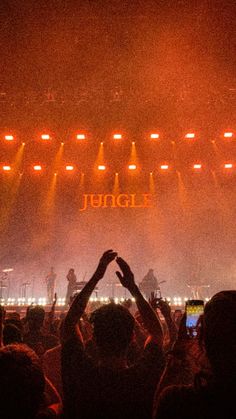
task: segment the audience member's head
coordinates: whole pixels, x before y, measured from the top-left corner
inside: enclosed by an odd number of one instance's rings
[[[38,411],[43,400],[45,381],[43,373],[37,355],[30,349],[26,345],[9,345],[1,349],[0,350],[0,418],[11,419],[16,418],[33,419]]]
[[[3,344],[4,346],[9,345],[15,343],[21,343],[22,341],[22,336],[21,331],[18,327],[13,324],[9,323],[4,326],[3,333]]]
[[[206,304],[204,312],[204,325],[203,334],[206,351],[214,373],[222,377],[222,374],[227,377],[235,376],[236,370],[236,356],[235,358],[236,350],[236,291],[223,291],[218,293]]]
[[[45,311],[42,307],[38,306],[37,306],[30,308],[27,314],[27,318],[30,330],[39,330],[43,325],[44,320],[45,316]]]
[[[94,337],[98,348],[101,355],[105,357],[116,356],[118,357],[125,356],[133,335],[134,323],[134,319],[127,308],[121,305],[111,303],[103,306],[93,312],[90,319],[94,328]]]

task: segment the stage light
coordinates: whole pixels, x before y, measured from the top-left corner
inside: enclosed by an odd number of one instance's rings
[[[10,141],[14,140],[14,139],[13,135],[5,135],[5,140]]]
[[[135,142],[133,140],[132,145],[135,145]]]
[[[42,140],[49,140],[50,139],[50,135],[48,134],[42,134],[41,137]]]
[[[194,164],[193,167],[195,170],[200,170],[202,167],[202,165],[198,163],[196,164]]]
[[[164,164],[160,166],[160,169],[163,170],[168,170],[169,169],[169,165],[165,164]]]
[[[193,133],[187,133],[185,136],[186,139],[191,139],[195,138],[195,134]]]
[[[128,166],[129,170],[136,170],[137,166],[135,164],[131,164]]]
[[[151,139],[158,139],[159,138],[159,134],[157,133],[152,133],[150,136]]]
[[[103,171],[107,170],[106,169],[106,166],[104,165],[98,165],[98,170]]]
[[[74,166],[72,165],[67,165],[66,168],[67,171],[73,171],[74,170]]]
[[[5,171],[11,171],[11,166],[7,165],[4,165],[2,169]]]
[[[113,139],[122,139],[122,135],[117,133],[118,134],[114,134],[113,136]]]
[[[233,164],[231,163],[225,163],[224,166],[225,169],[232,169],[233,168]]]
[[[225,132],[224,134],[224,138],[232,138],[233,137],[233,133],[231,132]]]
[[[85,134],[77,134],[76,136],[77,140],[85,140],[86,139]]]
[[[35,171],[41,171],[42,170],[42,166],[40,165],[34,165],[34,167],[33,167]]]

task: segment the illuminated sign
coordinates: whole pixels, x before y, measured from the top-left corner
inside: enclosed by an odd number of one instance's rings
[[[113,194],[83,194],[82,199],[82,205],[79,211],[84,211],[90,208],[153,208],[153,195],[148,193],[136,194],[137,193],[131,194],[122,193],[117,195]]]

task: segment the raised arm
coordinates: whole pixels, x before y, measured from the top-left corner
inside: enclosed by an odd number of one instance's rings
[[[64,323],[62,334],[62,339],[64,342],[68,340],[74,336],[77,336],[82,342],[82,337],[79,331],[77,324],[83,313],[86,307],[90,297],[97,284],[103,277],[106,271],[108,265],[114,260],[117,255],[117,253],[112,250],[107,250],[103,255],[100,260],[97,268],[95,272],[91,278],[87,283],[82,290],[75,299],[72,304],[66,316]]]
[[[157,343],[161,346],[163,345],[163,334],[161,325],[159,320],[156,314],[149,304],[145,299],[139,289],[135,282],[133,274],[128,264],[121,258],[117,256],[116,260],[122,272],[122,274],[118,271],[116,273],[121,283],[124,287],[128,289],[128,290],[136,301],[137,306],[143,321],[143,323],[150,336],[148,338]]]

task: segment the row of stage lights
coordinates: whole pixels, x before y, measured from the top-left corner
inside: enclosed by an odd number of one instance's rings
[[[200,163],[195,163],[189,168],[196,172],[200,172],[206,166],[204,166]],[[161,164],[158,168],[158,169],[163,172],[167,172],[174,168],[168,164]],[[235,165],[231,162],[227,162],[223,164],[223,169],[227,170],[234,169]],[[1,168],[3,172],[10,172],[15,169],[14,168],[13,166],[9,165],[2,165]],[[65,171],[69,173],[75,171],[76,171],[77,168],[73,165],[66,165],[64,168]],[[44,168],[42,165],[37,164],[32,166],[33,171],[38,172],[42,172]],[[107,170],[108,169],[106,165],[97,165],[97,170],[103,172]],[[135,164],[131,164],[129,165],[128,166],[128,170],[133,171],[137,170],[138,166]],[[54,175],[57,175],[57,172],[55,172]],[[151,175],[154,172],[150,172]],[[115,174],[118,175],[118,173]]]
[[[75,139],[81,141],[86,140],[87,138],[86,134],[82,133],[79,133],[75,135]],[[184,138],[188,140],[193,140],[197,137],[195,133],[191,132],[185,134]],[[41,140],[45,141],[49,141],[53,139],[53,136],[45,133],[40,136]],[[152,140],[159,140],[161,137],[159,133],[151,133],[148,138]],[[235,136],[233,132],[224,132],[223,134],[223,138],[227,139],[231,139]],[[6,134],[3,138],[7,141],[13,141],[15,140],[15,136],[11,134]],[[115,140],[121,140],[125,137],[120,133],[116,133],[111,136]]]
[[[26,298],[19,297],[21,298],[10,298],[6,299],[2,298],[0,300],[0,305],[15,306],[20,306],[37,305],[46,306],[48,303],[46,297],[41,297],[37,299],[33,297]],[[186,297],[167,297],[166,300],[169,304],[173,306],[177,306],[181,307],[190,299]],[[90,297],[90,302],[97,302],[105,304],[110,302],[110,297]],[[60,307],[65,305],[65,298],[59,297],[56,305]],[[117,304],[125,302],[127,298],[121,297],[122,298],[115,297],[113,301]],[[207,302],[211,299],[209,297],[205,297],[205,302]],[[131,298],[131,302],[135,302],[135,298]]]

